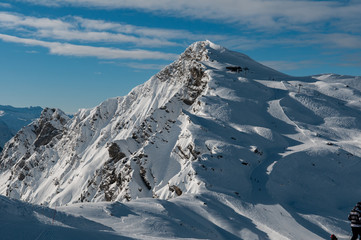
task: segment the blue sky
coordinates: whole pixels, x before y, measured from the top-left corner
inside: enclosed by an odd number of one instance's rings
[[[0,105],[56,107],[73,114],[80,108],[91,108],[111,97],[126,95],[132,88],[144,82],[166,65],[172,62],[187,46],[196,41],[207,39],[215,43],[246,54],[264,64],[291,75],[302,76],[323,73],[334,73],[361,76],[361,0],[325,1],[291,0],[187,0],[180,1],[160,0],[0,0]]]

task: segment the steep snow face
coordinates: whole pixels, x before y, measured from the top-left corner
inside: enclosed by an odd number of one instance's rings
[[[353,204],[361,199],[361,192],[354,189],[354,183],[360,182],[361,149],[359,141],[361,137],[360,112],[361,107],[359,77],[328,75],[298,78],[285,75],[260,64],[242,54],[233,52],[207,41],[194,43],[174,62],[144,84],[133,89],[127,96],[110,99],[92,109],[81,110],[63,126],[62,131],[48,142],[34,135],[25,149],[34,149],[29,155],[19,154],[20,150],[12,151],[5,159],[2,155],[1,164],[5,167],[0,177],[2,194],[32,202],[48,205],[64,205],[75,202],[124,201],[147,197],[170,199],[189,194],[204,196],[210,193],[216,193],[232,198],[231,208],[241,216],[252,220],[258,230],[274,235],[273,239],[300,239],[301,232],[295,237],[283,227],[285,218],[278,215],[286,216],[324,235],[324,231],[313,226],[328,221],[316,216],[330,216],[341,219]],[[33,163],[26,174],[17,169],[22,161]],[[276,217],[278,221],[262,221]]]
[[[21,128],[27,125],[40,116],[42,108],[38,107],[22,108],[17,108],[9,106],[0,106],[0,153],[6,142],[12,138]]]

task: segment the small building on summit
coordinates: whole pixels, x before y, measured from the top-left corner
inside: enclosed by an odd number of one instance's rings
[[[242,67],[238,66],[230,66],[226,67],[226,69],[232,71],[233,72],[237,72],[238,73],[243,71]]]

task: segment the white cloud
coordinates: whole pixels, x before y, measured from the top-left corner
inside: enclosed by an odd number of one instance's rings
[[[77,41],[100,42],[133,43],[140,46],[173,46],[178,44],[165,39],[149,38],[139,37],[118,33],[89,31],[79,30],[78,26],[80,18],[73,18],[69,17],[65,19],[60,19],[38,18],[5,12],[0,12],[0,26],[26,32],[27,34],[32,33],[33,36],[39,37],[65,40],[70,41],[79,40]],[[86,21],[86,19],[82,19],[82,21]]]
[[[258,37],[251,35],[248,37],[243,37],[224,39],[222,40],[222,44],[227,47],[233,49],[239,49],[243,50],[264,48],[268,48],[273,46],[292,47],[303,47],[316,46],[320,48],[327,49],[361,49],[361,36],[356,34],[348,33],[302,33],[297,35],[289,36],[283,36],[279,35],[271,37]]]
[[[156,51],[140,50],[126,50],[114,48],[99,47],[79,45],[64,43],[54,42],[50,42],[33,39],[24,38],[20,38],[15,36],[0,34],[0,39],[7,42],[19,43],[32,46],[38,46],[48,48],[51,54],[70,56],[85,57],[96,57],[100,59],[132,59],[136,60],[151,59],[161,59],[170,60],[174,59],[178,56],[174,54],[160,52]]]
[[[179,44],[169,41],[164,39],[148,38],[144,38],[127,35],[118,33],[116,34],[108,32],[96,32],[73,30],[60,30],[54,29],[50,30],[42,29],[37,31],[37,37],[44,37],[63,40],[72,41],[98,42],[103,42],[126,43],[133,43],[140,46],[151,46],[155,47],[160,46],[175,46]]]
[[[185,30],[181,30],[156,28],[151,28],[143,27],[127,24],[122,24],[113,22],[109,22],[101,20],[97,20],[87,19],[79,17],[75,17],[76,21],[84,28],[87,30],[94,31],[94,30],[99,31],[112,31],[127,34],[135,34],[141,36],[152,37],[164,39],[199,39],[200,35],[194,34],[190,32]]]
[[[69,16],[56,19],[32,17],[10,12],[0,12],[0,28],[13,30],[10,35],[2,34],[1,39],[24,44],[48,48],[51,54],[79,56],[93,56],[103,59],[174,59],[175,55],[155,51],[139,50],[126,50],[117,48],[85,46],[85,43],[130,43],[137,47],[152,47],[179,46],[184,41],[186,46],[192,41],[208,39],[233,49],[243,50],[275,46],[295,46],[316,45],[325,48],[338,48],[361,49],[361,36],[357,35],[357,29],[361,21],[352,21],[356,18],[361,18],[360,14],[355,14],[359,9],[358,1],[342,4],[332,1],[317,2],[301,0],[296,1],[284,0],[267,1],[259,0],[214,0],[206,5],[205,0],[193,1],[188,0],[173,2],[169,0],[161,0],[157,1],[149,0],[145,2],[135,1],[105,0],[101,1],[89,0],[69,0],[35,1],[30,1],[38,4],[57,5],[70,4],[82,6],[93,6],[112,8],[119,8],[124,7],[141,9],[149,11],[166,11],[170,13],[179,10],[179,16],[193,15],[197,11],[196,17],[210,19],[222,19],[232,23],[237,22],[252,27],[275,29],[286,28],[298,29],[300,31],[293,38],[289,35],[265,34],[258,35],[253,32],[247,36],[195,34],[186,30],[158,28],[153,28],[100,20],[96,20],[73,16]],[[332,25],[341,28],[343,21],[354,22],[344,27],[348,32],[320,33],[313,31],[308,32],[308,25],[317,25],[324,20],[337,19]],[[157,65],[142,66],[151,69],[159,68]],[[286,70],[293,67],[289,65],[282,64]],[[56,41],[67,42],[61,43]]]
[[[305,29],[313,28],[313,25],[318,25],[323,22],[330,21],[338,22],[361,21],[361,3],[358,1],[351,1],[345,2],[335,1],[288,0],[211,0],[184,0],[180,1],[166,0],[62,0],[22,0],[37,4],[58,6],[63,5],[68,5],[88,7],[111,8],[111,9],[124,8],[129,8],[162,13],[179,17],[188,17],[209,20],[220,20],[230,22],[239,23],[253,29]],[[303,27],[307,24],[307,28]]]
[[[38,29],[67,29],[71,28],[72,25],[63,21],[56,19],[55,20],[47,18],[39,18],[24,16],[17,14],[5,12],[0,12],[0,26],[6,27],[9,28],[16,28],[20,26],[25,27],[30,27]]]
[[[70,16],[59,19],[39,18],[7,12],[0,12],[0,27],[17,30],[37,38],[48,38],[60,40],[71,41],[96,42],[131,43],[140,46],[154,47],[175,46],[180,45],[175,40],[185,39],[194,41],[199,39],[214,38],[219,39],[223,36],[217,35],[210,35],[206,36],[194,34],[185,30],[180,30],[142,27],[128,24],[123,24],[98,20],[87,19],[79,17],[72,17]]]
[[[331,34],[319,34],[315,36],[316,42],[317,40],[320,42],[324,43],[328,43],[327,47],[332,48],[345,48],[354,49],[361,48],[361,36],[351,35],[353,34],[339,33],[333,33]]]

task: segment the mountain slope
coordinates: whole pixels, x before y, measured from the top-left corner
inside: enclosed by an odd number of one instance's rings
[[[208,238],[214,239],[232,234],[231,238],[258,239],[301,239],[305,236],[312,239],[326,238],[329,233],[334,231],[343,237],[347,235],[344,219],[353,204],[361,199],[361,191],[354,188],[354,183],[360,182],[361,177],[359,173],[361,152],[359,140],[361,135],[361,105],[359,77],[341,76],[329,74],[310,77],[294,77],[283,74],[260,64],[242,54],[230,51],[207,41],[194,43],[174,62],[145,83],[132,90],[127,96],[107,100],[93,109],[81,110],[71,119],[60,117],[41,118],[45,123],[59,119],[55,134],[40,133],[35,136],[30,126],[19,133],[18,139],[28,139],[29,146],[18,148],[32,150],[27,154],[10,146],[11,142],[23,144],[23,140],[17,142],[15,138],[6,145],[1,157],[0,192],[4,195],[34,203],[55,206],[84,202],[123,201],[157,202],[163,206],[174,202],[176,210],[187,202],[196,206],[190,210],[200,218],[207,219],[227,233]],[[211,214],[205,216],[197,205],[200,201],[207,202],[206,210]],[[232,224],[231,218],[236,219],[241,229]],[[38,147],[36,139],[47,139]],[[207,238],[203,233],[196,238]],[[168,231],[178,232],[175,227]]]
[[[38,107],[22,108],[17,108],[9,106],[4,106],[0,105],[0,152],[7,141],[11,139],[21,128],[27,125],[40,116],[42,108]]]

